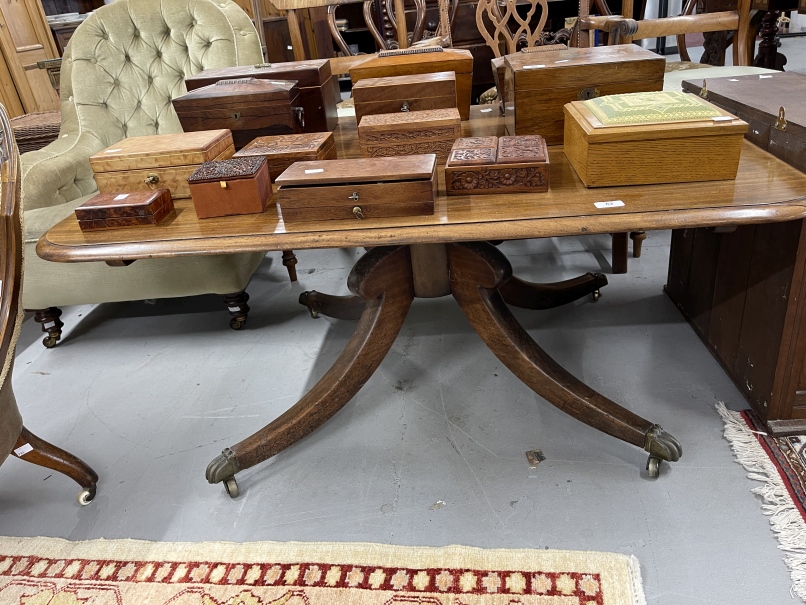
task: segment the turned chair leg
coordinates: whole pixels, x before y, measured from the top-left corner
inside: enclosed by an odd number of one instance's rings
[[[646,231],[635,231],[630,233],[629,237],[633,242],[633,258],[641,258],[642,246],[643,241],[647,238]]]
[[[42,330],[46,335],[42,342],[46,348],[53,348],[61,338],[63,323],[60,319],[62,312],[59,308],[53,307],[35,310],[35,314],[34,321],[42,325]]]
[[[230,327],[235,330],[240,330],[246,322],[250,308],[248,304],[249,296],[246,291],[236,292],[225,296],[224,301],[231,316]]]
[[[612,233],[612,269],[614,274],[622,274],[627,273],[628,267],[627,263],[628,253],[628,235],[625,231],[624,233]]]
[[[282,254],[282,261],[283,265],[287,268],[290,279],[290,281],[295,282],[297,281],[297,274],[295,266],[298,262],[296,256],[292,250],[285,250]]]

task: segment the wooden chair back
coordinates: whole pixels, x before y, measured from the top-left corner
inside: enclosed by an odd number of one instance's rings
[[[476,22],[480,33],[497,58],[505,54],[512,54],[518,51],[518,44],[523,44],[527,47],[532,47],[543,43],[543,32],[548,16],[548,0],[529,0],[529,10],[524,18],[517,11],[517,0],[479,0],[476,9]],[[540,10],[539,20],[534,28],[529,27],[539,6]]]
[[[393,0],[383,0],[383,9],[386,17],[391,26],[393,37],[389,38],[377,29],[374,12],[376,5],[375,0],[364,0],[363,5],[363,12],[364,20],[377,45],[380,50],[388,50],[400,48],[399,31],[395,8]],[[327,8],[327,21],[331,35],[344,56],[354,56],[336,25],[336,11],[340,4],[329,4]],[[426,0],[414,0],[417,11],[414,29],[411,35],[405,33],[406,45],[410,45],[422,39],[426,22]]]

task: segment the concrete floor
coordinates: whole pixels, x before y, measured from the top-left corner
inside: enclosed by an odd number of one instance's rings
[[[646,594],[651,605],[777,605],[791,602],[789,574],[750,481],[733,458],[714,407],[719,400],[736,410],[747,404],[662,291],[669,251],[669,232],[649,235],[642,259],[630,259],[630,273],[612,277],[598,305],[587,300],[548,312],[515,312],[528,330],[557,360],[596,389],[664,427],[683,442],[684,456],[677,464],[664,466],[659,480],[647,479],[644,452],[579,424],[546,403],[515,379],[481,343],[451,298],[416,301],[388,358],[358,396],[322,429],[275,458],[238,475],[242,495],[234,501],[204,480],[205,465],[225,447],[241,440],[285,410],[324,373],[350,336],[354,323],[312,318],[295,300],[305,288],[345,294],[345,278],[360,250],[299,251],[300,283],[291,285],[276,253],[269,254],[250,285],[252,313],[245,331],[230,331],[223,303],[217,296],[66,308],[66,334],[57,349],[43,349],[38,325],[29,319],[24,324],[12,383],[29,429],[88,460],[101,476],[98,498],[88,507],[77,506],[77,487],[64,477],[11,458],[0,469],[0,534],[80,539],[129,537],[156,540],[229,540],[369,541],[409,545],[461,545],[601,550],[635,554],[641,561]],[[503,246],[519,276],[548,282],[594,270],[609,271],[610,244],[608,236],[506,242]],[[548,459],[532,471],[523,452],[540,447]]]

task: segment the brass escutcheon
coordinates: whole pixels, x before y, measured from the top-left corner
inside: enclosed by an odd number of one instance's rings
[[[361,220],[365,217],[364,216],[361,206],[355,206],[352,210],[353,215],[358,219]]]
[[[592,99],[598,97],[600,94],[599,88],[589,87],[581,89],[576,98],[581,101]]]
[[[776,129],[781,131],[785,131],[787,127],[787,122],[785,116],[785,109],[782,105],[779,110],[778,118],[776,120],[774,125]]]
[[[409,104],[407,100],[404,100],[402,103],[401,108],[401,112],[408,112],[410,111],[409,106]]]
[[[238,120],[239,120],[241,116],[240,112],[233,112],[231,115],[232,118],[237,121]]]
[[[160,179],[158,175],[154,173],[148,173],[148,174],[145,180],[144,178],[144,183],[148,185],[154,185],[158,183],[159,183]]]

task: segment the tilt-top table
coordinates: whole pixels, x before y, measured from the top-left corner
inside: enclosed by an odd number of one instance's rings
[[[42,236],[36,250],[43,259],[64,262],[105,261],[118,266],[142,258],[315,248],[371,247],[352,269],[348,283],[353,296],[340,297],[306,291],[299,300],[315,314],[359,320],[355,332],[329,371],[289,410],[253,435],[223,451],[206,469],[209,483],[223,482],[230,496],[237,495],[236,473],[270,458],[317,429],[348,403],[378,368],[398,335],[414,297],[453,296],[482,340],[513,373],[540,396],[583,423],[648,451],[649,475],[658,476],[660,460],[677,461],[683,452],[679,442],[657,425],[634,414],[582,383],[546,354],[514,318],[507,305],[537,310],[559,306],[591,294],[597,298],[606,276],[592,273],[552,285],[530,283],[513,276],[509,260],[487,241],[693,227],[733,228],[737,225],[788,221],[806,218],[806,175],[745,141],[737,180],[731,181],[586,189],[558,147],[548,149],[551,163],[550,191],[540,194],[449,196],[439,194],[434,215],[370,220],[346,220],[285,224],[273,204],[262,214],[197,220],[191,200],[176,201],[176,217],[160,225],[83,233],[74,217],[65,219]],[[463,123],[463,136],[503,135],[501,119],[493,112],[474,106],[470,121]],[[355,120],[343,117],[335,134],[339,158],[359,157]],[[603,205],[595,203],[619,200],[624,205]],[[440,187],[444,189],[444,174],[440,171]]]

